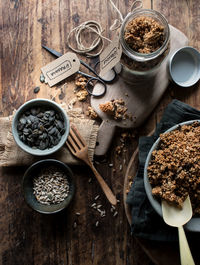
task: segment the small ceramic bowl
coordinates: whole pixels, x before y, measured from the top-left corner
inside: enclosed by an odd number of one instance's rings
[[[53,101],[46,99],[33,99],[23,104],[16,112],[13,119],[12,124],[12,133],[15,141],[20,148],[26,152],[31,154],[33,155],[40,156],[49,155],[59,150],[65,143],[67,139],[69,132],[69,127],[70,129],[69,123],[69,119],[67,115],[60,105],[59,105]],[[33,148],[23,142],[20,138],[19,133],[17,128],[19,121],[20,117],[27,111],[31,109],[32,108],[39,108],[50,109],[56,111],[56,113],[61,114],[63,118],[63,121],[65,130],[64,134],[61,135],[61,138],[57,144],[50,148],[47,148],[42,150],[38,148]]]
[[[156,150],[159,144],[160,140],[160,138],[159,137],[153,145],[149,152],[145,163],[144,172],[144,185],[147,196],[152,206],[157,213],[162,217],[162,211],[161,204],[152,194],[152,188],[149,182],[147,171],[148,166],[150,162],[152,154],[153,151]],[[190,231],[196,232],[200,232],[200,217],[193,217],[185,226],[186,229]],[[190,124],[196,121],[200,122],[200,120],[191,120],[193,121],[189,121],[178,124],[172,127],[165,132],[167,132],[172,131],[185,124]]]
[[[189,87],[195,84],[200,78],[200,54],[195,48],[191,47],[183,47],[175,52],[171,57],[169,61],[169,71],[171,79],[178,85],[182,87]]]
[[[57,160],[51,159],[48,159],[44,160],[39,160],[41,161],[35,163],[28,168],[25,173],[23,178],[22,185],[25,200],[30,207],[36,211],[40,213],[47,214],[51,214],[59,212],[67,207],[71,201],[74,195],[75,189],[75,184],[74,184],[72,171],[70,169],[67,165]],[[62,202],[55,204],[46,205],[39,202],[37,200],[34,194],[33,193],[33,179],[40,173],[41,169],[45,169],[43,168],[48,167],[50,166],[54,166],[64,172],[67,178],[69,185],[69,192],[67,197]]]

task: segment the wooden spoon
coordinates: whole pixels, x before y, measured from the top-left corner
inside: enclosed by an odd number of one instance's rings
[[[192,208],[190,200],[190,199],[189,195],[184,202],[183,205],[182,209],[179,209],[178,207],[171,205],[162,199],[162,208],[163,218],[166,224],[167,224],[174,227],[178,227],[179,243],[181,265],[193,265],[195,264],[189,247],[185,233],[183,227],[183,225],[187,223],[192,217]]]

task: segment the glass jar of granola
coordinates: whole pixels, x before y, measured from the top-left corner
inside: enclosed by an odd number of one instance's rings
[[[120,75],[126,82],[131,83],[143,81],[156,75],[160,65],[166,57],[169,52],[170,34],[169,26],[167,21],[163,15],[158,12],[154,10],[148,9],[137,9],[128,15],[124,20],[121,27],[120,34],[120,41],[122,48],[122,54],[120,62],[122,67]]]

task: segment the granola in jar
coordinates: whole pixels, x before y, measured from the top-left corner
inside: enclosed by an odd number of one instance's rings
[[[140,16],[142,17],[137,17],[128,22],[128,23],[125,29],[124,35],[124,39],[128,45],[132,50],[137,52],[146,54],[154,52],[158,49],[163,45],[165,36],[164,35],[164,26],[154,19],[150,17]]]
[[[168,24],[164,16],[158,12],[154,10],[144,9],[138,9],[131,13],[127,16],[123,22],[120,33],[120,42],[122,46],[122,53],[121,60],[122,70],[121,74],[122,78],[127,79],[124,81],[131,81],[131,77],[139,76],[146,77],[152,77],[157,72],[158,68],[163,61],[166,57],[169,52],[169,47],[170,33]]]

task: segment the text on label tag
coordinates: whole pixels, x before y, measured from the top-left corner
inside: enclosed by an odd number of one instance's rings
[[[122,48],[119,41],[119,37],[120,36],[116,35],[112,42],[106,48],[101,54],[100,57],[100,74],[103,75],[114,67],[120,60],[122,52]]]
[[[52,62],[41,68],[41,70],[44,76],[45,76],[45,81],[50,85],[48,86],[52,86],[58,83],[68,77],[72,75],[79,70],[80,66],[80,62],[78,58],[75,53],[68,52]]]

